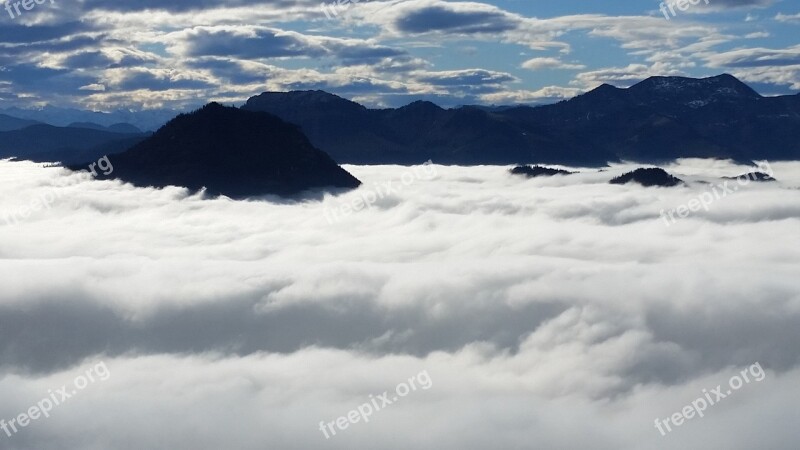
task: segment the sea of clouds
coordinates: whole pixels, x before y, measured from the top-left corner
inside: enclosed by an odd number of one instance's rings
[[[753,183],[668,227],[659,215],[703,193],[720,176],[735,176],[748,169],[726,161],[683,160],[666,168],[690,186],[667,189],[609,185],[606,181],[632,167],[624,164],[565,177],[530,179],[510,175],[505,167],[435,167],[435,176],[415,178],[414,182],[331,224],[324,215],[387,180],[399,180],[409,168],[393,166],[345,166],[365,184],[355,192],[294,200],[207,199],[180,188],[143,189],[27,162],[0,161],[0,215],[28,210],[25,220],[0,226],[0,419],[10,419],[102,360],[112,375],[11,437],[0,432],[0,448],[7,449],[429,449],[796,449],[800,407],[800,163],[770,162],[778,183]],[[664,437],[654,428],[653,419],[666,417],[757,361],[767,375]],[[425,370],[434,384],[327,440],[318,427]],[[32,209],[38,198],[56,198]]]

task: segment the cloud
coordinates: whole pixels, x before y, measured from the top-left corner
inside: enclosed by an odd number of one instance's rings
[[[439,86],[451,86],[474,87],[479,87],[486,84],[491,85],[495,85],[508,82],[515,81],[515,78],[510,74],[479,69],[467,69],[467,70],[432,72],[427,72],[418,76],[417,80]]]
[[[482,101],[489,104],[501,105],[508,104],[548,104],[571,98],[584,92],[577,88],[564,88],[556,86],[550,86],[536,91],[509,91],[505,90],[492,93],[484,94],[480,97]]]
[[[238,0],[224,3],[209,0],[149,1],[110,4],[105,0],[82,0],[68,7],[57,3],[0,25],[0,66],[8,69],[1,76],[3,100],[11,106],[36,107],[46,104],[103,110],[155,108],[190,109],[213,99],[237,104],[264,91],[298,88],[325,89],[377,106],[400,106],[417,99],[435,100],[445,106],[479,102],[485,98],[560,99],[542,91],[587,89],[586,75],[574,75],[568,71],[580,70],[590,74],[620,68],[646,65],[659,75],[716,76],[708,58],[738,49],[757,36],[766,48],[789,52],[778,30],[764,30],[765,21],[741,27],[740,19],[725,14],[696,14],[668,22],[655,11],[630,8],[604,14],[590,6],[577,6],[566,15],[534,4],[511,8],[492,2],[421,0],[379,0],[358,2],[337,20],[328,19],[316,0],[288,1]],[[800,83],[798,72],[781,65],[775,74],[759,73],[757,67],[741,68],[739,73],[748,80],[759,80],[756,89],[768,94],[787,93]],[[508,81],[470,85],[457,84],[449,93],[436,75],[425,76],[425,72],[469,72],[506,74]],[[792,21],[792,14],[775,12],[771,1],[713,1],[714,13],[733,8],[769,8],[763,15],[776,18],[772,23]],[[565,70],[547,73],[550,79],[539,79],[527,70]],[[610,56],[603,65],[585,56],[600,53]],[[523,68],[515,60],[521,49],[528,56]],[[102,84],[106,91],[85,91],[83,87]],[[452,54],[466,45],[469,54]]]
[[[522,65],[523,68],[531,70],[554,69],[565,69],[569,70],[578,69],[584,69],[586,66],[579,64],[572,64],[563,62],[557,58],[547,57],[540,57],[527,60]]]
[[[573,176],[531,180],[511,176],[504,167],[434,167],[434,174],[403,185],[404,166],[346,167],[365,183],[358,191],[319,199],[236,201],[189,196],[182,188],[142,189],[111,181],[98,181],[30,163],[0,162],[0,274],[4,288],[0,293],[0,418],[12,418],[98,361],[106,362],[112,378],[85,388],[74,400],[10,438],[2,436],[6,448],[56,449],[69,441],[71,448],[261,448],[266,440],[281,448],[353,448],[366,441],[375,449],[520,447],[625,449],[760,446],[787,448],[795,439],[784,425],[799,419],[793,395],[799,381],[800,299],[794,265],[798,249],[785,243],[800,221],[800,164],[772,163],[779,184],[754,184],[667,228],[658,212],[684,204],[722,176],[737,175],[749,168],[726,162],[683,160],[667,168],[691,184],[677,190],[610,185],[606,181],[632,166],[618,164],[601,173],[590,169]],[[652,421],[669,415],[758,360],[768,376],[662,438]],[[433,388],[415,393],[327,441],[318,429],[320,421],[332,420],[423,370],[430,372]],[[388,181],[397,187],[373,206],[330,225],[324,213]],[[50,192],[56,200],[21,217],[19,211]],[[21,218],[16,225],[5,224],[8,216]]]
[[[800,13],[796,14],[787,14],[779,13],[775,16],[775,20],[781,22],[800,23]]]
[[[518,26],[518,21],[514,20],[511,15],[499,9],[488,5],[476,3],[462,3],[448,4],[441,1],[427,6],[406,8],[403,15],[399,16],[395,21],[394,26],[400,31],[408,33],[424,33],[441,31],[458,34],[494,33],[512,30]]]
[[[91,84],[89,85],[83,86],[79,88],[80,90],[93,91],[103,91],[105,90],[105,86],[101,84]]]
[[[734,8],[747,7],[765,7],[770,5],[774,3],[774,0],[718,0],[715,2],[724,7]]]
[[[332,56],[350,62],[358,63],[405,55],[404,51],[398,50],[361,40],[311,36],[293,32],[260,27],[242,26],[240,27],[198,27],[175,35],[181,43],[172,48],[174,52],[188,57],[209,56],[259,59],[264,58],[315,57]]]
[[[708,67],[729,68],[732,73],[743,80],[752,83],[762,83],[766,85],[785,85],[795,90],[800,90],[800,45],[781,49],[775,49],[759,47],[753,48],[741,48],[706,56]]]
[[[717,54],[709,57],[709,64],[715,67],[748,67],[771,66],[788,66],[800,64],[800,46],[783,49],[753,48],[743,48]]]

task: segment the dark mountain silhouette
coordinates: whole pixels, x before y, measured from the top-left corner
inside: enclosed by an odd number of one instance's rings
[[[518,166],[510,169],[510,172],[515,175],[523,175],[530,178],[546,176],[567,175],[575,173],[569,171],[539,166],[531,166],[525,165],[523,166]]]
[[[653,77],[627,89],[621,89],[606,85],[568,101],[538,108],[523,108],[510,111],[518,120],[544,124],[566,136],[583,140],[593,147],[614,152],[619,159],[649,162],[661,162],[681,157],[708,157],[731,158],[745,163],[758,158],[774,160],[800,158],[800,143],[797,138],[800,121],[800,96],[764,98],[732,76],[722,75],[704,79],[673,77]]]
[[[495,164],[540,163],[600,166],[609,161],[629,160],[656,163],[683,157],[714,157],[749,162],[755,159],[784,160],[800,159],[800,96],[763,97],[730,74],[701,79],[674,77],[652,77],[626,89],[603,85],[583,95],[553,105],[486,108],[469,106],[452,109],[443,109],[429,102],[416,102],[402,108],[373,110],[323,91],[269,92],[250,98],[242,109],[269,112],[300,126],[314,144],[342,163],[368,164],[381,163],[421,163],[430,159],[443,164]]]
[[[723,177],[723,179],[732,180],[738,179],[743,177],[756,182],[773,182],[778,180],[765,173],[757,171],[747,172],[749,173],[742,174],[736,177]]]
[[[468,107],[446,110],[428,102],[416,102],[398,109],[370,110],[358,104],[321,91],[300,91],[285,93],[265,93],[249,99],[242,109],[269,112],[300,126],[312,142],[340,162],[367,164],[420,164],[430,160],[445,164],[510,164],[518,161],[551,160],[568,160],[575,163],[588,159],[579,148],[557,149],[545,133],[530,133],[519,124],[476,107]],[[614,155],[587,156],[600,166]]]
[[[144,138],[143,134],[131,134],[85,128],[59,127],[43,124],[39,124],[20,129],[0,133],[0,158],[15,157],[19,159],[28,159],[38,161],[74,161],[81,152],[92,154],[93,149],[105,146],[115,149],[115,143],[129,145],[137,139]],[[119,152],[125,149],[119,148]]]
[[[662,169],[658,168],[640,168],[624,174],[611,180],[610,184],[626,184],[630,182],[634,182],[647,187],[655,186],[668,187],[676,186],[685,183],[681,180],[671,175]]]
[[[211,195],[222,194],[237,198],[267,194],[292,195],[305,190],[324,187],[354,188],[360,185],[359,181],[339,166],[325,153],[313,147],[297,127],[267,113],[251,112],[212,103],[190,114],[182,114],[169,122],[150,137],[127,151],[111,158],[115,170],[106,177],[100,173],[99,178],[118,178],[136,185],[162,187],[170,185],[183,186],[195,191],[205,187]],[[75,169],[84,169],[86,165],[76,165]]]

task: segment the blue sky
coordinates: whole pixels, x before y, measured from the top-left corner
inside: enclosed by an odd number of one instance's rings
[[[604,82],[625,87],[652,75],[709,76],[725,72],[735,75],[765,95],[792,94],[800,92],[800,0],[696,0],[698,4],[673,5],[674,15],[658,1],[497,0],[468,2],[433,0],[367,0],[323,12],[319,0],[209,0],[139,1],[78,0],[47,2],[17,13],[13,2],[0,11],[0,106],[38,107],[47,104],[95,109],[186,108],[214,100],[237,104],[266,90],[323,89],[372,106],[396,106],[420,99],[432,100],[445,106],[472,104],[548,103],[575,96]]]

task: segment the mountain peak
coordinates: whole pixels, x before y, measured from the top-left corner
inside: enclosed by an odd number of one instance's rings
[[[418,100],[398,109],[410,111],[443,111],[444,109],[434,103],[427,101],[422,100]]]
[[[183,186],[195,191],[205,186],[211,195],[222,194],[232,197],[244,197],[268,194],[291,195],[307,190],[327,187],[354,188],[361,183],[340,167],[325,153],[313,147],[297,126],[288,123],[268,113],[248,111],[215,103],[209,103],[196,111],[178,116],[145,140],[124,153],[113,156],[116,167],[109,178],[118,178],[140,186]]]
[[[678,97],[694,97],[696,101],[713,98],[762,98],[759,94],[747,85],[730,74],[722,74],[716,76],[704,78],[693,78],[674,76],[656,76],[650,77],[632,86],[627,90],[639,94],[650,93],[661,96]]]
[[[661,168],[639,168],[635,170],[616,177],[609,182],[612,184],[626,184],[632,182],[640,184],[646,187],[658,186],[665,187],[671,187],[685,184],[682,180],[673,176]]]
[[[321,108],[325,109],[336,108],[348,108],[352,110],[363,110],[365,107],[357,103],[327,92],[320,90],[307,90],[305,91],[273,92],[265,92],[250,98],[243,107],[243,109],[250,110],[262,110],[268,107],[267,110],[274,108],[278,109],[285,105],[290,104],[294,106],[301,106],[307,108]]]
[[[732,75],[725,74],[701,79],[682,77],[651,77],[628,89],[605,84],[567,101],[536,107],[493,108],[478,106],[443,109],[422,100],[399,108],[370,109],[339,102],[308,104],[300,101],[248,103],[248,109],[270,112],[300,126],[316,146],[329,153],[339,162],[357,164],[412,164],[431,159],[438,163],[473,164],[534,162],[538,163],[600,165],[622,159],[646,162],[661,162],[680,157],[714,157],[740,160],[777,158],[792,159],[800,148],[795,135],[800,122],[798,96],[762,97]],[[292,99],[313,94],[294,93]]]
[[[221,104],[217,102],[211,102],[201,107],[199,111],[223,111],[227,108]]]
[[[607,83],[604,83],[593,90],[595,91],[603,92],[608,91],[617,91],[620,89],[617,87]]]
[[[599,86],[591,90],[570,99],[565,102],[573,105],[586,103],[585,102],[597,103],[604,105],[608,105],[608,102],[613,102],[624,101],[625,90],[606,83],[604,83]]]

